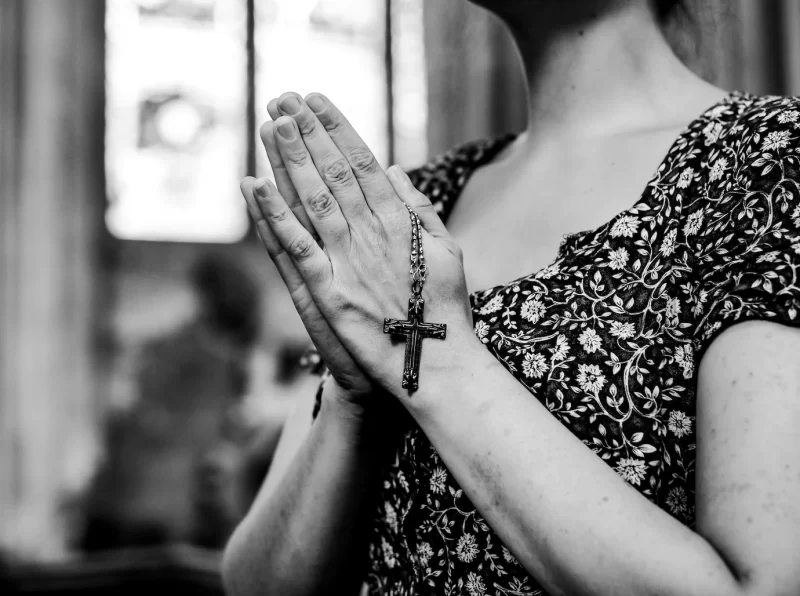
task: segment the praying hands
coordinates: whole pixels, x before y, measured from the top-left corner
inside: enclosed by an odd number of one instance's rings
[[[397,165],[384,172],[365,143],[331,101],[317,93],[304,99],[287,92],[268,106],[273,121],[265,123],[260,131],[278,186],[267,179],[244,178],[241,189],[263,243],[281,275],[308,332],[337,382],[355,399],[364,399],[376,385],[400,398],[417,387],[415,364],[424,385],[426,372],[445,367],[464,342],[474,341],[461,253],[427,199]],[[412,221],[406,205],[418,214],[420,240],[429,275],[422,294],[412,294],[412,275],[409,265],[422,251],[412,250]],[[425,342],[426,358],[419,361],[419,347],[423,337],[445,338],[443,327],[421,323],[422,317],[447,326],[447,343]],[[384,330],[407,336],[405,347],[383,334]]]

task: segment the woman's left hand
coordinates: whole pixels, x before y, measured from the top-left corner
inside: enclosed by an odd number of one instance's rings
[[[380,386],[398,396],[407,394],[401,387],[405,346],[384,333],[384,318],[407,319],[410,290],[411,219],[404,202],[418,213],[422,226],[422,244],[429,275],[424,286],[425,321],[447,324],[446,340],[425,339],[419,383],[425,386],[426,372],[444,368],[456,358],[460,345],[472,338],[471,316],[460,251],[425,196],[417,191],[397,165],[384,172],[367,146],[332,102],[319,94],[312,94],[304,101],[294,93],[281,96],[282,116],[275,121],[275,138],[285,165],[320,243],[300,222],[273,184],[267,178],[256,182],[256,197],[259,211],[297,267],[319,309],[352,357]]]

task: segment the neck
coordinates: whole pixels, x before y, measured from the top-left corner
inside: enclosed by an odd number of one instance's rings
[[[722,93],[693,74],[675,56],[664,37],[648,2],[635,0],[615,2],[607,0],[568,2],[561,0],[540,0],[536,2],[509,2],[512,8],[499,16],[509,27],[522,58],[527,80],[528,114],[527,141],[564,138],[570,140],[595,138],[647,129],[683,125]],[[513,13],[525,9],[527,14]]]

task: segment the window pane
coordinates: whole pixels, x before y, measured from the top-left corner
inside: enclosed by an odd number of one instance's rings
[[[247,232],[247,214],[237,186],[246,161],[246,0],[114,0],[107,3],[107,170],[110,201],[106,219],[109,230],[118,237],[128,239],[212,242],[231,242],[239,239]]]
[[[391,6],[393,73],[394,119],[394,152],[396,162],[406,169],[424,163],[427,159],[427,121],[428,113],[425,56],[424,58],[423,9],[422,0],[392,0]]]
[[[268,101],[290,90],[305,95],[313,91],[319,91],[331,99],[347,117],[384,167],[388,167],[389,143],[386,88],[384,2],[376,0],[267,0],[256,2],[255,46],[256,50],[256,106],[258,123],[269,119],[266,108]],[[269,165],[259,140],[257,154],[257,169],[260,175],[268,175]]]

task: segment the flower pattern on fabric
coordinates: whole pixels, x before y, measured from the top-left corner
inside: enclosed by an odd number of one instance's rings
[[[696,373],[701,357],[715,336],[739,321],[761,319],[799,326],[800,291],[800,99],[756,96],[735,92],[697,118],[679,136],[634,205],[599,228],[567,236],[554,253],[552,263],[539,272],[471,295],[475,334],[509,371],[544,407],[635,490],[689,527],[694,527]],[[374,517],[367,582],[370,595],[530,595],[545,594],[474,508],[427,438],[409,417],[383,474],[383,487]],[[510,135],[496,140],[465,143],[409,174],[417,188],[429,197],[445,221],[472,171],[488,162],[514,137]]]

